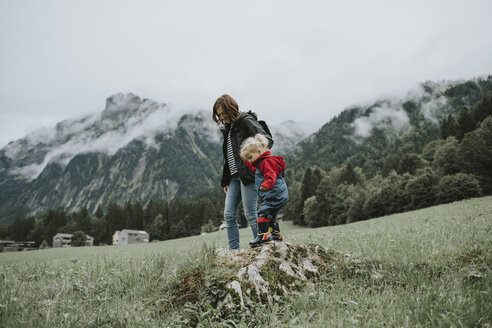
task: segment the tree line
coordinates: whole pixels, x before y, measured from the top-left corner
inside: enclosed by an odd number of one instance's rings
[[[216,229],[223,220],[223,197],[202,198],[194,199],[178,199],[164,202],[151,200],[145,207],[139,202],[126,202],[122,206],[111,200],[105,212],[100,205],[94,214],[89,213],[87,208],[83,207],[71,214],[62,209],[52,209],[38,217],[17,217],[11,225],[1,224],[0,229],[0,239],[15,240],[30,240],[35,241],[37,245],[50,245],[54,236],[58,233],[75,233],[80,231],[94,238],[94,245],[103,245],[112,244],[112,237],[115,231],[125,229],[144,230],[150,234],[151,240],[163,240],[183,237],[200,234],[202,230],[211,231]]]
[[[380,172],[369,179],[362,173],[362,169],[349,163],[340,168],[336,167],[327,172],[319,167],[309,167],[305,171],[302,181],[294,183],[289,189],[291,198],[284,211],[284,217],[293,220],[295,224],[312,227],[343,224],[400,212],[408,211],[430,206],[478,196],[492,194],[492,97],[486,97],[473,108],[463,108],[456,119],[451,114],[440,123],[440,138],[426,144],[420,153],[407,153],[390,155],[385,158]]]

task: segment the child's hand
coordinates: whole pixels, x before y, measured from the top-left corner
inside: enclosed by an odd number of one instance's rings
[[[267,188],[265,186],[261,186],[260,189],[260,191],[267,191]]]

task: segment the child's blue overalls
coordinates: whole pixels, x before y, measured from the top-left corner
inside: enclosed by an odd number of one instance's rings
[[[259,217],[263,216],[274,220],[282,208],[288,201],[288,191],[287,186],[285,182],[284,175],[283,171],[281,175],[277,176],[276,181],[274,185],[270,190],[264,191],[259,190],[260,186],[264,181],[264,176],[259,167],[261,166],[261,162],[260,162],[256,171],[255,178],[255,186],[258,191],[258,195],[261,202],[261,204],[257,212]]]

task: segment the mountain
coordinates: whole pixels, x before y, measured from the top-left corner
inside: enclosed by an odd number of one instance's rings
[[[10,143],[0,150],[0,217],[10,221],[17,215],[36,215],[54,207],[72,211],[84,206],[93,212],[100,203],[104,208],[111,200],[122,203],[128,200],[145,203],[151,199],[162,200],[191,197],[219,184],[222,167],[222,137],[207,111],[197,111],[185,114],[173,111],[169,105],[142,98],[130,93],[119,93],[107,98],[105,109],[99,114],[66,120],[57,124],[53,129],[41,129]],[[272,133],[282,135],[273,148],[283,152],[307,134],[306,129],[293,122],[279,127],[271,126]]]
[[[218,178],[221,158],[218,131],[203,112],[180,116],[172,111],[168,105],[159,103],[130,94],[117,94],[107,99],[105,110],[100,114],[61,122],[52,130],[46,129],[35,132],[25,138],[10,143],[0,151],[0,185],[1,217],[10,217],[17,214],[33,214],[45,211],[50,208],[63,208],[70,211],[85,205],[91,212],[100,204],[105,205],[111,200],[119,201],[132,200],[146,201],[153,197],[160,199],[170,199],[176,197],[188,197],[194,193],[209,188],[215,184]]]
[[[429,81],[421,84],[401,99],[382,99],[371,104],[355,106],[346,109],[323,126],[315,133],[298,143],[297,147],[287,158],[294,179],[299,179],[307,166],[318,166],[328,171],[334,167],[340,167],[348,163],[361,167],[368,177],[382,172],[385,167],[387,158],[395,158],[410,153],[419,153],[428,142],[439,138],[440,126],[440,121],[449,115],[457,115],[463,107],[473,107],[486,96],[492,95],[492,76],[485,78],[478,78],[467,81],[447,81],[433,82]]]

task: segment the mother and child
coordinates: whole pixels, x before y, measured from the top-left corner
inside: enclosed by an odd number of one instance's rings
[[[249,243],[251,247],[256,247],[272,241],[283,241],[280,231],[277,216],[282,208],[288,202],[288,190],[284,179],[285,163],[281,156],[273,156],[270,150],[273,144],[273,140],[269,132],[257,119],[256,114],[250,111],[246,112],[241,112],[237,103],[231,96],[225,94],[217,99],[213,107],[212,117],[223,133],[224,138],[222,147],[224,162],[221,184],[226,195],[224,211],[224,216],[230,250],[239,250],[239,228],[236,217],[239,206],[242,201],[245,216],[251,228],[254,240]],[[260,199],[261,204],[257,211],[258,198]]]

